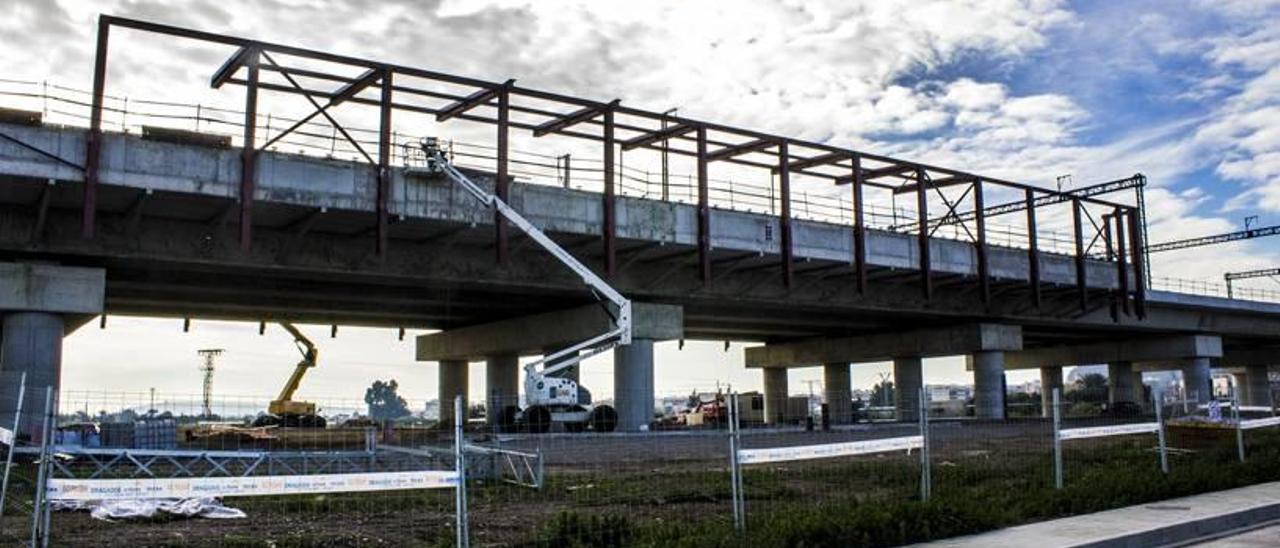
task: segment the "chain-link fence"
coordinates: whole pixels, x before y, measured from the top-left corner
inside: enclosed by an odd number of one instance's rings
[[[810,397],[789,398],[784,409],[769,409],[760,393],[695,393],[685,405],[633,414],[636,396],[625,391],[569,409],[496,394],[484,402],[445,404],[442,415],[370,420],[380,411],[333,399],[315,407],[325,425],[291,426],[264,420],[268,402],[255,409],[250,398],[209,401],[160,395],[74,392],[25,396],[43,423],[35,430],[19,428],[5,493],[2,540],[7,544],[123,546],[358,545],[601,546],[693,546],[898,545],[1259,482],[1280,480],[1280,420],[1271,408],[1239,406],[1229,397],[1200,406],[1194,396],[1151,397],[1149,404],[1085,406],[1073,390],[1042,407],[1047,417],[1024,413],[1001,420],[974,419],[963,404],[931,399],[928,391],[885,410],[817,404]],[[0,420],[12,426],[21,378],[0,374]],[[459,468],[465,470],[464,490],[456,489]]]

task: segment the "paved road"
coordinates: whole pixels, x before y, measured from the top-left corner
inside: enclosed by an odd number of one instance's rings
[[[1234,536],[1194,545],[1195,548],[1268,548],[1280,546],[1280,524],[1248,532]]]

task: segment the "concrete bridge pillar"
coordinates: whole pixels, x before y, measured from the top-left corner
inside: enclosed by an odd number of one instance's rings
[[[1192,358],[1182,369],[1187,400],[1200,403],[1207,403],[1212,399],[1211,372],[1210,358]]]
[[[1246,373],[1245,392],[1248,405],[1257,406],[1273,406],[1273,401],[1269,377],[1269,367],[1265,365],[1251,365],[1246,368]]]
[[[831,424],[850,424],[853,418],[852,407],[852,395],[850,363],[829,363],[824,365],[824,390]]]
[[[1232,373],[1232,393],[1239,401],[1241,405],[1252,405],[1249,401],[1247,390],[1246,388],[1247,384],[1246,373],[1240,372],[1242,373]]]
[[[486,423],[490,426],[501,426],[500,421],[506,408],[519,406],[519,388],[521,377],[519,370],[518,356],[514,354],[502,354],[486,357]]]
[[[47,387],[53,387],[55,391],[55,405],[60,382],[62,342],[65,332],[64,320],[61,315],[43,312],[12,312],[3,317],[3,334],[0,343],[0,369],[5,375],[6,385],[0,389],[0,425],[6,428],[12,428],[13,412],[16,408],[18,380],[24,372],[26,376],[26,394],[19,430],[29,435],[31,440],[39,440]]]
[[[14,263],[0,262],[0,373],[5,374],[0,386],[0,426],[12,429],[17,395],[17,385],[22,374],[26,372],[26,394],[19,431],[39,443],[46,389],[51,386],[55,391],[55,405],[60,382],[63,337],[104,311],[105,271],[101,269],[64,266],[40,263]]]
[[[647,429],[653,420],[655,404],[654,389],[654,341],[650,339],[633,339],[630,345],[615,347],[614,352],[614,406],[618,413],[617,430],[634,432]]]
[[[788,383],[787,368],[763,368],[764,414],[765,423],[775,425],[785,423],[788,394]]]
[[[972,353],[971,357],[974,375],[975,387],[974,397],[975,417],[982,419],[1005,419],[1004,406],[1005,399],[1004,374],[1004,351],[984,351]]]
[[[1063,372],[1062,367],[1057,366],[1039,368],[1040,372],[1041,382],[1042,417],[1049,418],[1053,416],[1053,393],[1055,389],[1061,394],[1063,390]]]
[[[895,388],[894,399],[897,421],[913,422],[919,420],[920,391],[923,386],[922,357],[896,357],[893,361],[894,368],[893,372]]]
[[[1116,361],[1108,363],[1108,371],[1109,403],[1113,405],[1119,402],[1140,402],[1141,398],[1135,395],[1133,363],[1126,361]]]
[[[451,428],[455,424],[454,403],[455,398],[460,395],[463,399],[463,408],[465,413],[469,404],[467,400],[469,389],[469,362],[465,360],[440,360],[438,364],[439,368],[439,375],[438,392],[440,424],[441,428]]]

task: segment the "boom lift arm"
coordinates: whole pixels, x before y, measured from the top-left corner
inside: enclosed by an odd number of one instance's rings
[[[469,179],[448,161],[434,138],[427,138],[421,144],[427,156],[429,170],[443,172],[448,178],[461,186],[485,206],[493,209],[518,228],[581,278],[598,298],[612,306],[612,310],[606,309],[614,324],[613,328],[606,332],[548,355],[524,366],[529,377],[549,375],[575,365],[584,359],[609,350],[619,345],[629,345],[631,341],[631,302],[519,213],[495,195]],[[548,362],[553,362],[557,365],[538,370]]]
[[[273,409],[279,403],[285,402],[292,403],[292,398],[307,370],[317,365],[318,355],[318,349],[315,344],[290,322],[280,322],[280,325],[294,337],[294,342],[302,357],[295,369],[276,399],[272,404]]]

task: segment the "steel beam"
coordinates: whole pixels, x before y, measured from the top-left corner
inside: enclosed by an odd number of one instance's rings
[[[613,277],[616,273],[616,207],[614,161],[614,114],[612,110],[604,110],[603,172],[604,182],[603,205],[603,245],[605,272],[607,277]]]
[[[217,89],[229,81],[238,70],[245,64],[253,49],[251,46],[240,46],[234,54],[226,60],[212,76],[210,82],[211,88]]]
[[[834,151],[807,158],[797,160],[790,163],[790,171],[797,172],[814,167],[832,164],[851,157],[852,156],[849,152],[839,151]],[[776,173],[777,169],[775,166],[774,170]]]
[[[709,287],[711,283],[710,237],[709,186],[707,148],[707,130],[700,126],[697,130],[697,198],[698,232],[697,237],[701,280],[704,288]]]
[[[441,122],[446,121],[470,110],[480,105],[488,102],[496,98],[514,85],[515,79],[509,79],[500,86],[482,89],[443,108],[436,115],[436,121]]]
[[[90,127],[86,141],[85,181],[82,204],[82,238],[89,239],[94,237],[96,224],[97,187],[99,180],[99,170],[101,153],[103,104],[104,99],[108,42],[111,18],[105,16],[99,16],[93,83],[93,92],[90,117]]]
[[[793,261],[791,211],[790,170],[788,143],[784,140],[778,143],[778,175],[781,199],[780,238],[781,263],[784,287],[791,288],[793,279]]]
[[[1130,252],[1133,263],[1134,281],[1134,302],[1136,315],[1140,319],[1146,319],[1146,280],[1144,272],[1145,268],[1142,251],[1142,238],[1140,225],[1139,210],[1132,208],[1128,210],[1130,245]]]
[[[1088,290],[1084,239],[1082,219],[1083,207],[1079,199],[1072,199],[1072,210],[1075,256],[1074,260],[1077,283],[1078,296],[1081,311],[1088,311]]]
[[[243,60],[247,70],[246,102],[241,157],[240,214],[240,226],[239,230],[241,251],[250,251],[252,239],[252,210],[255,199],[256,181],[256,127],[259,68],[259,52],[255,49]]]
[[[971,175],[958,175],[936,179],[929,182],[927,186],[931,188],[941,188],[960,185],[980,180],[976,177]],[[907,194],[915,191],[920,182],[902,185],[894,188],[894,194]]]
[[[1130,296],[1127,257],[1127,246],[1124,227],[1125,221],[1125,216],[1121,208],[1116,208],[1112,216],[1112,220],[1115,227],[1115,235],[1117,262],[1118,285],[1120,294],[1120,307],[1124,315],[1128,316],[1130,312],[1129,300]]]
[[[376,252],[379,258],[384,258],[387,250],[389,234],[389,205],[392,175],[390,165],[391,160],[393,80],[394,76],[392,71],[388,69],[373,77],[367,74],[358,82],[346,87],[339,95],[349,92],[351,96],[381,77],[381,96],[376,209],[377,221]]]
[[[495,193],[500,200],[509,204],[510,183],[509,164],[510,93],[509,85],[497,92],[498,105],[496,130],[497,152],[497,171],[495,183]],[[508,226],[501,213],[494,211],[496,261],[500,264],[505,264],[508,253]]]
[[[651,145],[655,143],[684,135],[698,128],[694,126],[686,124],[678,124],[667,128],[643,134],[620,142],[620,147],[623,152],[628,151],[645,146]],[[705,141],[705,135],[701,138]]]
[[[985,216],[983,212],[985,208],[984,186],[982,179],[973,179],[974,199],[974,206],[977,213],[976,222],[976,260],[978,283],[981,301],[985,304],[990,303],[990,278]]]
[[[612,120],[612,114],[621,100],[616,99],[601,107],[590,106],[537,126],[532,130],[534,137],[541,137],[551,133],[557,133],[574,125],[585,122],[604,113],[607,119]],[[612,127],[607,127],[606,131],[612,131]],[[611,120],[607,125],[612,126]],[[608,139],[613,140],[611,134]]]
[[[853,204],[853,267],[855,272],[857,293],[861,295],[865,295],[867,288],[866,239],[865,206],[863,193],[864,185],[861,175],[861,159],[860,155],[853,155],[852,160],[852,187],[851,191]]]
[[[919,266],[921,275],[922,295],[925,300],[932,299],[933,292],[931,270],[930,242],[928,226],[928,214],[927,185],[916,186],[918,223],[918,236]],[[924,181],[928,178],[924,169],[916,168],[916,181]]]
[[[708,154],[708,161],[712,162],[731,159],[736,156],[759,151],[778,145],[786,141],[780,141],[768,139],[758,139],[735,145],[729,146]],[[782,162],[786,163],[786,158],[780,154],[783,158]]]
[[[1038,311],[1041,307],[1042,301],[1040,278],[1040,255],[1038,243],[1037,216],[1035,200],[1035,192],[1031,189],[1025,189],[1025,207],[1027,218],[1029,277],[1030,292],[1033,305]]]

